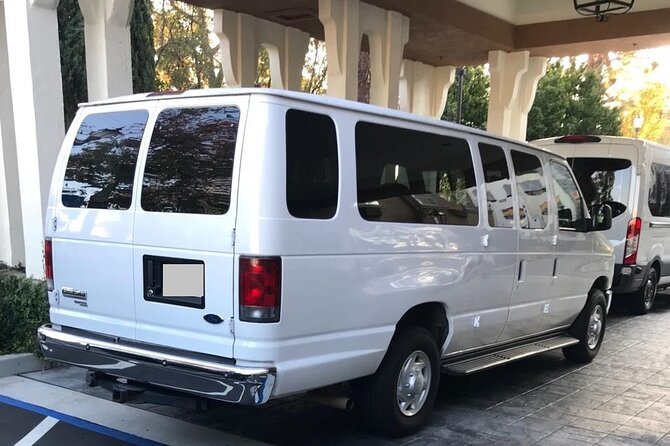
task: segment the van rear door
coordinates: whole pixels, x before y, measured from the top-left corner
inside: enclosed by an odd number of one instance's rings
[[[82,108],[73,125],[77,133],[69,132],[52,184],[52,194],[47,212],[46,235],[52,239],[54,274],[54,299],[52,303],[51,319],[53,323],[130,339],[135,338],[135,314],[133,280],[133,189],[142,138],[150,115],[145,104],[123,104]]]
[[[141,341],[225,357],[233,357],[234,278],[236,269],[234,261],[234,232],[236,216],[237,169],[248,102],[248,96],[159,101],[155,123],[142,165],[142,179],[138,185],[134,240],[136,338]]]

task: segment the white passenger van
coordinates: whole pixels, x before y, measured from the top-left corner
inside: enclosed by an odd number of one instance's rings
[[[91,369],[91,384],[106,383],[120,402],[143,389],[177,392],[235,403],[258,405],[272,399],[347,382],[339,388],[352,393],[341,396],[373,429],[394,436],[416,431],[425,421],[436,398],[441,372],[467,374],[560,347],[569,359],[586,363],[596,355],[603,340],[613,267],[613,248],[600,232],[612,224],[608,206],[596,209],[592,220],[566,161],[558,155],[468,128],[364,104],[285,91],[230,89],[137,95],[82,105],[65,139],[55,170],[47,212],[45,249],[52,323],[38,330],[45,357]]]
[[[670,148],[647,141],[620,137],[576,135],[538,140],[533,143],[566,157],[571,166],[588,206],[607,204],[611,206],[613,214],[612,228],[604,233],[615,248],[615,267],[612,290],[618,298],[625,299],[635,313],[646,314],[653,306],[657,289],[670,286]]]

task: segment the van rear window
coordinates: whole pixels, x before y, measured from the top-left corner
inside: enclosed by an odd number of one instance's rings
[[[240,113],[239,108],[232,106],[219,106],[203,108],[165,109],[159,114],[149,145],[143,182],[141,205],[145,211],[202,214],[225,214],[229,209],[234,158]]]
[[[61,196],[61,200],[64,206],[72,208],[85,208],[125,210],[129,208],[131,203],[135,170],[140,145],[149,113],[145,109],[119,112],[99,113],[88,115],[81,124],[74,141],[67,164]]]
[[[623,214],[629,205],[632,171],[632,165],[630,160],[613,158],[567,158],[581,190],[589,211],[595,204],[608,204],[612,209],[613,217]]]

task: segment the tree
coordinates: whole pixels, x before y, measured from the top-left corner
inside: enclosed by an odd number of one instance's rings
[[[84,33],[84,22],[77,0],[61,0],[57,9],[59,40],[61,71],[64,105],[65,124],[67,129],[76,113],[78,108],[78,103],[86,101],[88,97],[86,71]]]
[[[130,27],[131,39],[131,54],[132,66],[133,88],[133,93],[150,92],[155,91],[156,87],[155,76],[155,54],[153,38],[153,28],[152,13],[153,9],[151,0],[135,0],[133,14]]]
[[[71,122],[78,108],[78,103],[88,101],[84,29],[84,21],[77,0],[61,0],[57,8],[61,70],[63,90],[65,123],[67,128]],[[131,22],[131,51],[133,86],[133,92],[153,91],[155,89],[154,76],[153,25],[151,19],[151,0],[135,0],[133,14]]]
[[[160,8],[156,8],[153,15],[154,23],[154,45],[156,53],[156,83],[160,90],[220,87],[223,81],[220,61],[218,59],[219,47],[211,45],[209,38],[210,30],[212,26],[211,10],[205,8],[193,6],[176,0],[162,0]]]
[[[462,124],[475,128],[482,129],[486,128],[487,122],[489,91],[489,76],[483,66],[474,66],[472,67],[466,67],[464,71],[463,105],[462,110]],[[445,120],[455,122],[457,117],[458,85],[456,81],[449,90],[447,102],[442,119]]]
[[[549,65],[546,75],[539,81],[536,97],[528,117],[527,139],[531,140],[560,135],[579,134],[620,135],[620,110],[607,104],[606,88],[603,84],[603,74],[585,65],[578,66],[573,58],[566,67],[560,59]]]
[[[312,38],[310,38],[305,64],[303,71],[302,90],[309,93],[318,94],[325,94],[326,90],[327,66],[327,59],[325,42]]]

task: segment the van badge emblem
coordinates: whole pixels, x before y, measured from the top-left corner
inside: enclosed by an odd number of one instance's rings
[[[203,317],[208,323],[215,324],[219,324],[224,321],[223,320],[223,319],[217,315],[213,314],[208,314]]]

